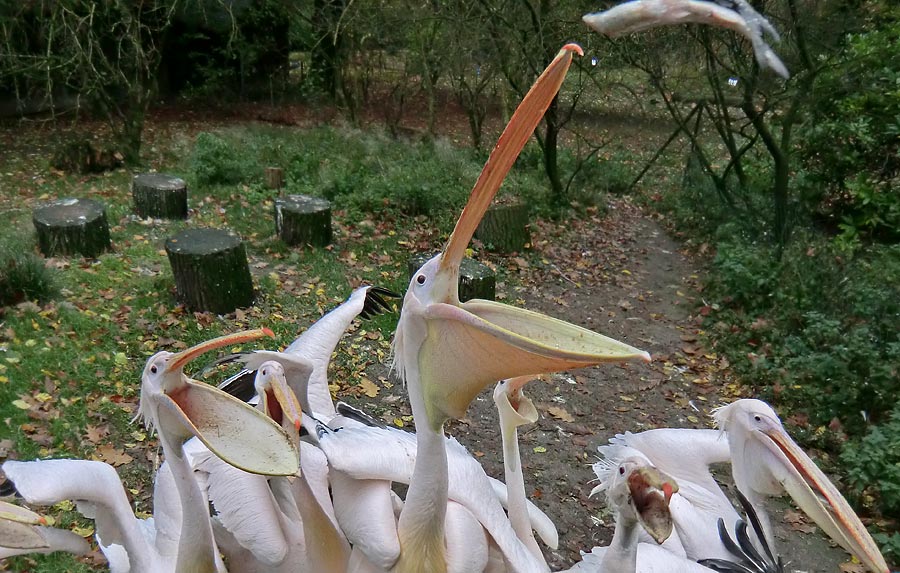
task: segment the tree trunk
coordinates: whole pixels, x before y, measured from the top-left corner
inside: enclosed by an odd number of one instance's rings
[[[132,181],[132,192],[135,213],[142,218],[183,219],[188,217],[187,194],[187,186],[184,180],[170,175],[155,173],[137,174]]]
[[[229,313],[240,307],[250,306],[253,301],[253,286],[244,245],[240,238],[232,232],[208,228],[186,230],[168,239],[164,245],[174,275],[177,299],[191,310],[221,314]]]
[[[529,221],[527,205],[518,200],[511,200],[511,202],[495,204],[488,208],[475,232],[475,237],[482,241],[487,248],[497,252],[508,253],[521,251],[530,240],[530,236],[527,225]]]
[[[557,207],[565,206],[566,199],[562,182],[559,174],[558,155],[558,141],[560,126],[558,120],[558,96],[553,99],[544,116],[546,126],[544,139],[543,152],[545,171],[548,177],[551,188],[553,200]]]
[[[275,220],[276,234],[287,244],[293,246],[302,246],[307,245],[324,247],[330,244],[332,239],[331,216],[331,202],[321,198],[302,195],[291,195],[275,200]]]
[[[104,205],[94,200],[69,198],[57,200],[39,207],[33,211],[33,223],[36,230],[40,250],[46,256],[82,254],[85,258],[95,258],[110,247],[110,233]]]

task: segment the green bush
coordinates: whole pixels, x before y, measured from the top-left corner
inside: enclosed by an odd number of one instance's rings
[[[900,46],[900,6],[887,4],[875,20],[877,28],[848,37],[846,45],[836,62],[818,75],[811,96],[816,104],[810,106],[798,138],[807,173],[802,190],[809,208],[816,211],[840,230],[846,242],[852,243],[862,239],[890,242],[900,240],[900,194],[896,191],[900,180]]]
[[[190,167],[198,184],[203,185],[234,184],[258,178],[262,170],[255,157],[256,153],[250,142],[235,142],[231,139],[212,133],[203,132],[198,134],[190,162]]]
[[[723,310],[708,317],[719,347],[728,354],[735,368],[756,388],[796,412],[807,413],[812,424],[824,426],[836,417],[851,437],[859,437],[867,430],[867,422],[885,421],[898,388],[897,367],[900,357],[900,247],[880,246],[849,260],[826,241],[792,243],[778,263],[770,247],[734,242],[719,245],[708,292]]]
[[[858,497],[873,496],[885,512],[900,516],[900,407],[894,406],[889,419],[881,425],[872,427],[862,440],[848,443],[842,450],[841,459],[847,470],[847,480],[853,491]]]
[[[46,301],[56,296],[59,291],[52,271],[45,266],[41,258],[29,252],[11,248],[4,248],[0,253],[0,307],[16,304],[25,301]]]

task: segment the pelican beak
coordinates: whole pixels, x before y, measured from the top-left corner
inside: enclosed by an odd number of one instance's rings
[[[514,113],[484,167],[473,189],[469,199],[442,255],[440,269],[453,275],[453,301],[458,302],[458,289],[456,280],[465,251],[477,227],[501,185],[506,175],[542,118],[544,113],[556,96],[571,63],[574,52],[583,55],[582,49],[576,44],[566,44],[530,89]]]
[[[649,354],[623,343],[561,320],[523,309],[485,300],[472,300],[458,306],[438,303],[429,305],[425,313],[427,334],[419,355],[419,365],[430,418],[435,427],[446,418],[460,418],[476,395],[485,387],[497,380],[584,367],[606,362],[618,362],[630,360],[649,360]]]
[[[5,502],[0,501],[0,546],[12,549],[34,550],[48,548],[48,543],[35,526],[46,525],[46,519],[38,514],[19,506]]]
[[[535,406],[531,399],[524,395],[521,388],[527,383],[535,378],[532,376],[520,376],[498,383],[495,388],[493,398],[496,406],[501,415],[501,419],[509,422],[512,427],[516,427],[535,423],[539,416]]]
[[[183,383],[171,391],[158,395],[160,423],[165,423],[167,430],[185,439],[195,436],[220,458],[230,464],[249,473],[272,475],[295,475],[299,468],[299,456],[297,447],[283,430],[269,418],[252,407],[212,386],[192,381],[181,373]],[[208,351],[273,335],[269,329],[261,329],[224,336],[205,342],[174,355],[166,364],[167,371],[179,374],[187,363]]]
[[[283,371],[274,371],[270,369],[264,374],[258,374],[266,377],[263,387],[269,389],[261,394],[261,399],[265,401],[265,411],[277,421],[281,421],[284,428],[285,423],[292,425],[298,433],[300,429],[302,416],[300,404],[293,390],[288,386]],[[276,404],[280,415],[277,418],[271,414],[275,412]],[[274,397],[274,401],[270,401],[268,395],[270,390]]]
[[[856,557],[870,570],[877,573],[889,573],[889,569],[875,542],[848,503],[826,476],[782,428],[772,428],[762,432],[768,439],[766,445],[783,464],[783,468],[772,468],[773,473],[800,508],[831,538]]]
[[[669,502],[673,494],[678,491],[678,485],[673,479],[656,468],[649,466],[634,469],[628,478],[628,484],[631,495],[631,502],[642,526],[654,539],[657,543],[662,544],[671,534],[673,527],[673,522],[669,507]]]

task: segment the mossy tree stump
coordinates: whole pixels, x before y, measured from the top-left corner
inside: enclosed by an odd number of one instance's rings
[[[494,300],[496,293],[496,277],[494,271],[489,267],[470,258],[464,258],[461,264],[458,289],[460,301],[464,302],[471,299],[476,299]],[[422,253],[411,256],[408,262],[408,272],[411,281],[413,276],[433,255]]]
[[[326,246],[330,244],[332,239],[331,216],[331,202],[321,198],[303,195],[289,195],[274,200],[276,234],[287,244],[293,246],[299,245]]]
[[[187,194],[187,185],[183,179],[169,175],[158,173],[137,174],[132,180],[132,193],[135,213],[142,218],[179,219],[184,219],[188,217]]]
[[[493,204],[486,212],[475,232],[475,236],[490,250],[502,253],[520,252],[530,240],[530,236],[528,228],[529,218],[528,206],[516,198],[503,203]]]
[[[45,204],[34,209],[33,214],[33,223],[35,227],[40,251],[46,256],[82,254],[86,258],[95,258],[110,247],[110,233],[104,204],[90,199],[64,198]]]
[[[230,231],[207,228],[185,230],[168,239],[164,245],[174,275],[178,300],[191,310],[212,312],[218,314],[230,313],[237,308],[251,305],[253,301],[253,286],[244,245],[240,237]]]

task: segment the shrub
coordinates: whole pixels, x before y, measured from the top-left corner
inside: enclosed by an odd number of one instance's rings
[[[7,306],[29,300],[46,301],[58,294],[58,289],[52,271],[45,266],[43,260],[32,253],[10,248],[4,248],[0,253],[0,307]]]
[[[190,165],[198,184],[204,185],[227,184],[234,184],[258,178],[261,171],[259,164],[255,160],[255,151],[249,142],[241,142],[240,146],[234,143],[230,139],[211,133],[203,132],[198,135],[190,161]]]
[[[895,405],[888,420],[882,424],[873,426],[862,440],[848,443],[842,450],[841,459],[846,469],[848,483],[857,497],[872,496],[885,512],[900,515],[900,407]]]

